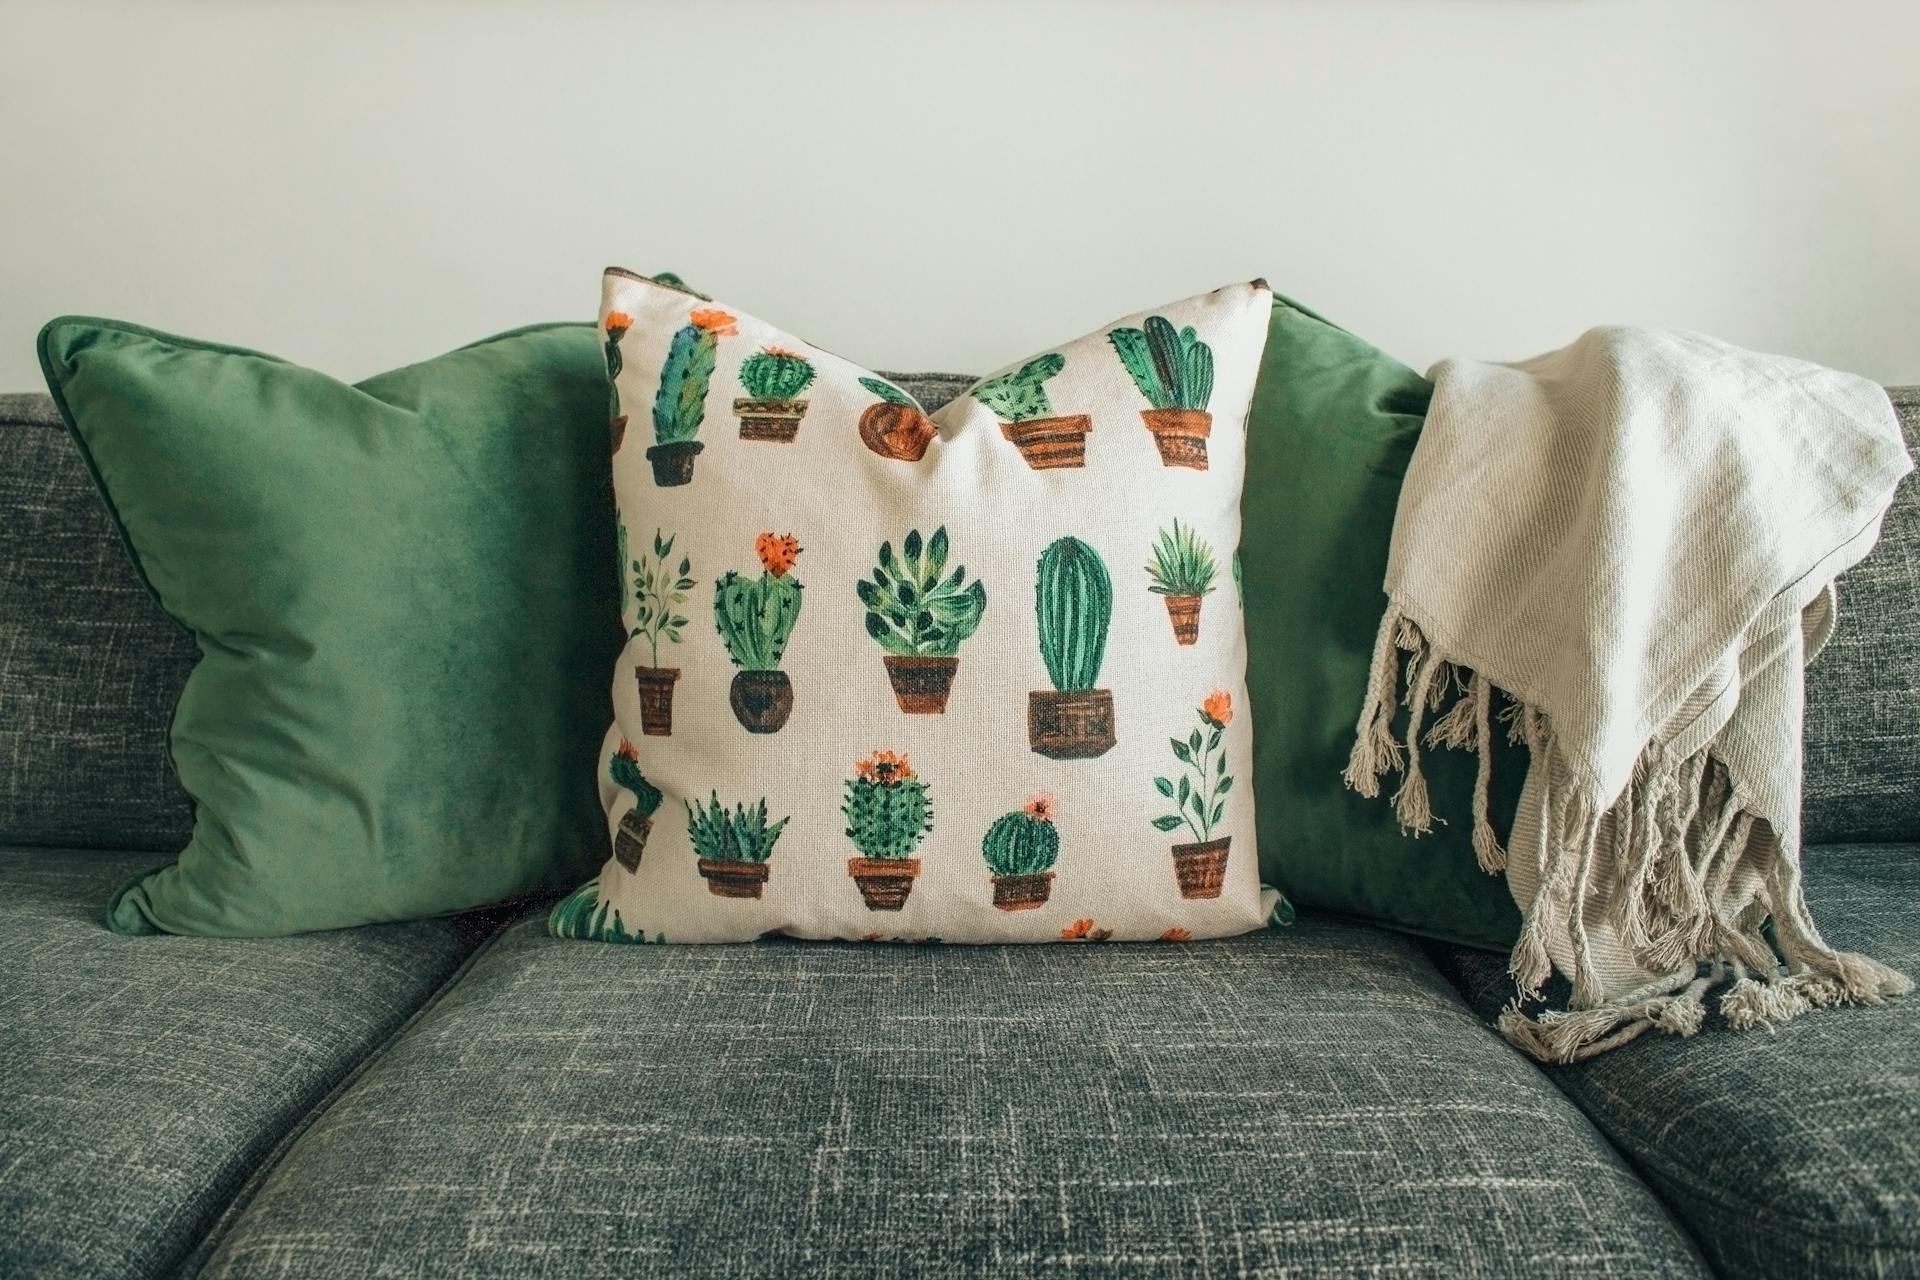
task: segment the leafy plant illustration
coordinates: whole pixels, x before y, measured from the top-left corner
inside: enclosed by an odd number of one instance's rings
[[[951,657],[980,624],[986,605],[986,591],[979,579],[967,583],[965,565],[956,565],[950,574],[945,572],[950,550],[948,533],[943,525],[924,541],[918,529],[907,533],[897,557],[889,540],[881,545],[871,578],[856,583],[857,596],[865,607],[866,632],[890,655]]]
[[[1031,360],[1018,369],[979,383],[971,390],[971,395],[997,415],[1002,422],[1017,423],[1045,418],[1052,415],[1053,409],[1043,385],[1047,380],[1061,372],[1065,365],[1065,357],[1057,353],[1049,353]]]
[[[1055,865],[1059,852],[1059,836],[1053,822],[1054,808],[1052,798],[1043,794],[1030,798],[1020,809],[1001,815],[989,828],[982,842],[982,856],[993,875],[1004,877],[1029,876],[1047,872]]]
[[[652,412],[656,440],[660,445],[693,442],[703,421],[705,400],[716,364],[718,339],[737,333],[735,316],[716,308],[694,308],[687,325],[676,331],[670,342]]]
[[[776,347],[768,347],[747,357],[740,366],[739,375],[743,387],[751,398],[764,401],[791,401],[812,383],[816,375],[815,366],[801,354]]]
[[[1223,742],[1225,729],[1232,717],[1231,696],[1223,690],[1210,693],[1197,713],[1201,722],[1186,739],[1169,739],[1173,753],[1184,767],[1177,782],[1166,777],[1154,777],[1153,784],[1157,792],[1174,802],[1174,811],[1151,820],[1154,828],[1166,833],[1185,825],[1198,842],[1208,842],[1224,816],[1227,796],[1235,779],[1227,773]]]
[[[730,570],[716,583],[714,607],[716,626],[734,664],[745,671],[765,672],[777,669],[801,610],[803,585],[790,573],[802,548],[793,536],[762,533],[756,538],[756,551],[764,570],[756,580]]]
[[[1154,409],[1206,410],[1215,380],[1212,348],[1199,339],[1192,325],[1178,331],[1164,316],[1150,316],[1140,328],[1120,327],[1109,332],[1108,339],[1139,390]]]
[[[668,941],[663,933],[648,939],[643,931],[628,931],[619,911],[600,896],[597,876],[581,886],[555,906],[548,918],[549,933],[552,937],[618,943],[645,943],[662,944]]]
[[[1112,614],[1112,584],[1107,569],[1097,552],[1080,539],[1067,535],[1047,546],[1038,563],[1036,586],[1036,613],[1041,655],[1054,688],[1062,693],[1093,690],[1102,667]]]
[[[932,826],[932,811],[926,783],[915,773],[907,759],[890,751],[877,751],[855,764],[855,776],[846,781],[843,811],[848,823],[845,833],[865,858],[884,860],[909,859]]]
[[[676,567],[669,568],[676,535],[666,536],[657,528],[652,540],[652,552],[632,560],[635,625],[629,630],[629,638],[645,639],[649,647],[650,666],[659,667],[659,642],[680,643],[688,619],[679,611],[688,599],[687,592],[694,586],[689,558],[683,554]],[[626,531],[623,524],[618,526],[617,537],[623,558],[626,550]]]
[[[1217,574],[1215,555],[1210,545],[1198,536],[1192,526],[1183,525],[1177,517],[1170,528],[1162,528],[1152,549],[1152,558],[1145,568],[1151,579],[1150,591],[1161,595],[1198,597],[1212,592]]]
[[[767,802],[763,797],[752,810],[740,803],[730,811],[723,807],[715,793],[710,793],[709,805],[703,807],[688,801],[688,832],[697,856],[708,861],[726,863],[765,864],[770,857],[778,838],[790,818],[785,817],[769,824]]]

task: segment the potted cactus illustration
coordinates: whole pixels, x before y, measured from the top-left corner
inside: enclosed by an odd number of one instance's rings
[[[1164,466],[1208,469],[1207,441],[1213,420],[1207,408],[1213,390],[1214,364],[1211,347],[1199,340],[1193,326],[1178,330],[1163,316],[1150,316],[1140,328],[1120,327],[1107,335],[1120,360],[1151,407],[1141,411],[1142,420],[1152,434]]]
[[[786,722],[794,705],[791,680],[778,666],[801,610],[803,585],[791,573],[801,548],[795,537],[763,533],[756,538],[756,550],[764,572],[755,580],[730,570],[716,583],[714,607],[716,626],[737,670],[730,689],[730,703],[740,723],[750,732],[764,734],[778,731]]]
[[[868,448],[880,456],[911,462],[921,460],[936,430],[919,404],[904,391],[880,379],[868,377],[858,379],[861,386],[880,399],[862,413],[858,423],[859,436]]]
[[[618,311],[610,311],[603,320],[605,358],[608,374],[610,402],[610,428],[611,450],[617,453],[623,442],[628,416],[622,413],[617,380],[623,367],[620,343],[633,322],[628,314]]]
[[[918,529],[908,532],[897,557],[890,542],[883,542],[870,580],[858,581],[855,592],[866,609],[865,626],[885,652],[883,662],[901,710],[911,714],[938,714],[945,710],[958,665],[957,649],[978,627],[986,605],[985,588],[977,579],[967,583],[964,564],[945,574],[949,550],[949,536],[942,525],[924,543]]]
[[[715,368],[719,338],[737,333],[735,317],[716,308],[694,308],[687,324],[673,334],[653,405],[653,420],[656,443],[645,451],[658,486],[669,487],[690,483],[695,458],[705,445],[696,438],[704,417],[705,401]]]
[[[1036,909],[1048,901],[1055,874],[1052,869],[1059,854],[1059,836],[1053,823],[1054,805],[1050,796],[1042,794],[1029,798],[1022,807],[993,821],[982,842],[982,855],[991,873],[994,907],[1009,912]]]
[[[905,757],[890,751],[877,751],[855,765],[855,776],[846,781],[843,811],[848,824],[845,832],[861,855],[849,859],[847,867],[870,911],[902,910],[920,870],[920,860],[912,855],[932,826],[932,811],[925,782],[918,777]]]
[[[1112,613],[1112,579],[1097,552],[1071,535],[1053,542],[1044,551],[1037,566],[1036,607],[1040,652],[1054,688],[1029,692],[1028,727],[1031,750],[1059,760],[1101,756],[1116,742],[1112,691],[1094,687],[1101,669]]]
[[[652,555],[644,554],[629,563],[634,575],[635,625],[629,630],[629,639],[644,639],[648,645],[649,663],[635,665],[643,733],[650,736],[668,736],[672,733],[674,689],[682,670],[660,665],[660,643],[680,644],[687,618],[681,613],[693,584],[690,561],[684,554],[674,568],[670,558],[676,536],[663,537],[658,528],[653,538]],[[626,544],[623,525],[619,530],[621,546]]]
[[[1065,358],[1056,352],[1040,356],[1015,370],[977,384],[969,393],[999,417],[1003,435],[1015,445],[1033,470],[1085,466],[1085,437],[1092,427],[1087,414],[1056,416],[1043,384],[1064,369]]]
[[[697,868],[715,897],[759,899],[770,873],[768,862],[778,838],[789,819],[785,817],[769,824],[767,802],[763,797],[752,810],[739,803],[730,811],[723,807],[715,793],[710,793],[710,802],[704,807],[688,802],[688,829],[697,861]]]
[[[614,783],[632,793],[635,803],[620,820],[614,840],[614,855],[619,864],[631,873],[638,869],[652,825],[652,817],[662,802],[662,793],[643,776],[638,765],[638,752],[631,743],[623,739],[609,761],[609,776]]]
[[[557,904],[548,916],[549,933],[556,938],[621,943],[665,943],[665,934],[650,938],[641,930],[629,931],[618,909],[601,897],[599,877],[595,877]]]
[[[1197,642],[1202,598],[1214,589],[1217,568],[1213,550],[1193,529],[1176,518],[1170,528],[1162,528],[1151,550],[1151,559],[1145,568],[1150,578],[1150,591],[1163,597],[1177,643],[1185,647]]]
[[[739,377],[748,397],[734,399],[733,408],[740,421],[739,437],[744,440],[790,442],[796,438],[799,423],[807,408],[807,401],[797,398],[814,380],[816,371],[812,363],[798,353],[776,347],[768,347],[747,357],[740,366]]]
[[[1171,847],[1177,884],[1184,899],[1210,899],[1220,897],[1230,850],[1230,837],[1214,838],[1213,832],[1225,815],[1226,797],[1233,784],[1222,744],[1226,727],[1233,719],[1231,696],[1223,690],[1210,693],[1198,711],[1200,723],[1186,739],[1169,739],[1174,754],[1184,768],[1177,781],[1159,776],[1152,781],[1159,794],[1173,802],[1174,812],[1152,819],[1152,826],[1165,833],[1184,827],[1195,839]]]

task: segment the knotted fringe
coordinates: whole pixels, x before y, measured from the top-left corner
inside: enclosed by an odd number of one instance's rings
[[[1397,818],[1409,835],[1427,834],[1436,820],[1422,765],[1422,748],[1476,751],[1472,846],[1482,870],[1502,873],[1510,862],[1488,820],[1494,722],[1505,723],[1509,742],[1527,746],[1540,811],[1531,856],[1540,882],[1508,964],[1520,996],[1496,1021],[1503,1036],[1541,1062],[1572,1063],[1603,1053],[1651,1030],[1684,1037],[1696,1034],[1705,1019],[1707,992],[1727,982],[1718,1008],[1733,1029],[1771,1028],[1816,1007],[1878,1003],[1913,989],[1909,978],[1864,955],[1834,950],[1820,937],[1806,906],[1797,850],[1787,850],[1769,825],[1747,809],[1711,746],[1675,759],[1656,744],[1646,749],[1623,793],[1602,809],[1567,783],[1547,717],[1436,651],[1413,621],[1393,606],[1382,620],[1345,782],[1364,797],[1378,797],[1386,772],[1404,773],[1393,800]],[[1597,900],[1608,924],[1642,970],[1667,976],[1609,1000],[1594,952],[1588,911]],[[1570,959],[1571,1008],[1528,1015],[1520,1001],[1536,999],[1553,970],[1554,941]],[[1397,707],[1409,708],[1404,739],[1392,732]],[[1603,838],[1609,851],[1604,881],[1596,884]],[[1760,930],[1772,918],[1779,953]],[[1508,702],[1496,715],[1492,705],[1496,691]],[[1406,692],[1399,696],[1404,652]]]

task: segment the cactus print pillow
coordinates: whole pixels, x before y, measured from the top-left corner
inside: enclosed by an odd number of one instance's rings
[[[553,911],[558,936],[633,942],[727,942],[766,936],[948,942],[1183,941],[1241,933],[1265,924],[1278,898],[1261,887],[1255,834],[1244,632],[1235,568],[1248,413],[1272,305],[1264,282],[1237,285],[1139,314],[1006,368],[930,416],[900,387],[724,304],[616,269],[604,278],[601,326],[612,383],[610,424],[625,646],[612,677],[615,719],[599,755],[611,853],[601,872]]]

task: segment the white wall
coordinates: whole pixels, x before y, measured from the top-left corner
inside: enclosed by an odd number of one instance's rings
[[[38,386],[31,336],[51,314],[87,311],[253,346],[355,378],[532,319],[592,315],[601,265],[663,269],[870,365],[982,370],[1131,310],[1257,273],[1422,368],[1446,352],[1512,358],[1560,344],[1599,321],[1684,326],[1895,381],[1920,381],[1920,10],[1915,0],[1309,0],[1265,3],[604,3],[0,1],[0,390]]]

